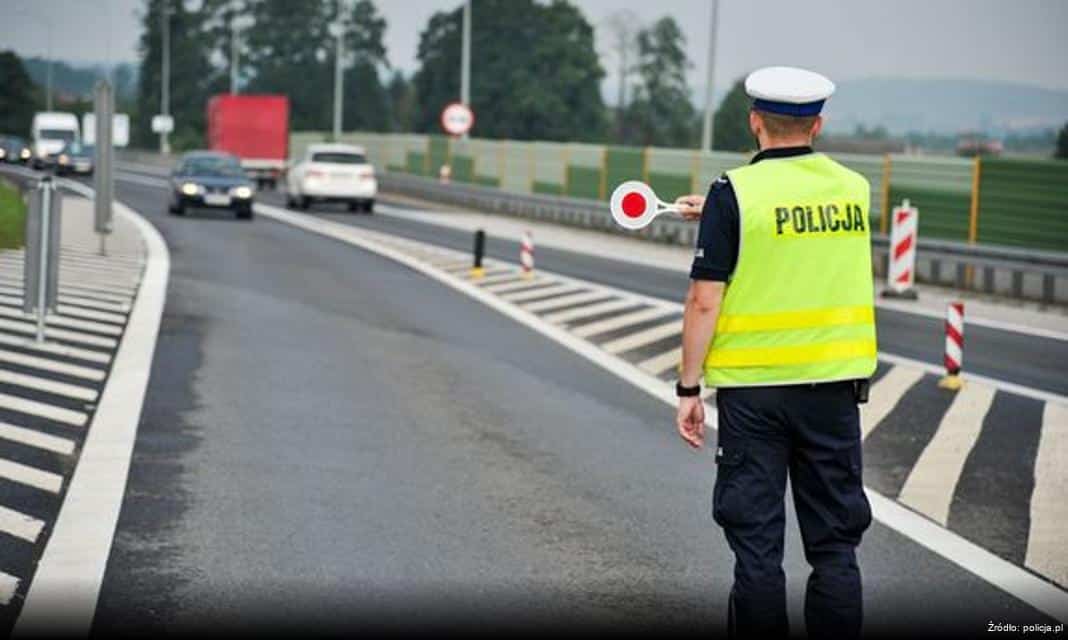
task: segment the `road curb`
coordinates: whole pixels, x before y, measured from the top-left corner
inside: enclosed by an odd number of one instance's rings
[[[145,268],[125,333],[116,355],[50,539],[45,548],[14,629],[14,636],[31,636],[60,634],[88,635],[93,618],[121,506],[166,296],[170,265],[169,252],[161,235],[148,221],[121,203],[115,202],[116,213],[132,222],[139,230],[146,246]],[[63,181],[62,186],[92,198],[92,190],[76,182]]]

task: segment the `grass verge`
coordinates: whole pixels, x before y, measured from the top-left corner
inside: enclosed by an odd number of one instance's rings
[[[13,184],[0,178],[0,249],[14,249],[22,247],[24,243],[24,236],[26,212],[26,206],[22,198],[21,192]]]

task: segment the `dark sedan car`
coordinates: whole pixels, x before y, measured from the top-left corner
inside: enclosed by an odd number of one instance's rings
[[[32,152],[30,146],[21,137],[4,135],[0,137],[0,161],[11,163],[20,163],[25,164],[29,163],[32,157]]]
[[[253,183],[245,176],[238,159],[232,155],[218,152],[198,151],[183,155],[171,176],[172,192],[170,211],[181,216],[188,207],[227,208],[234,211],[239,219],[249,219],[253,218]]]
[[[57,175],[62,175],[71,173],[91,175],[94,167],[95,146],[72,141],[67,143],[61,151],[56,155],[54,167]]]

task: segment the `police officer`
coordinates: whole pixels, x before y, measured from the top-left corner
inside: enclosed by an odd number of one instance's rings
[[[732,635],[744,637],[785,637],[788,633],[783,555],[785,483],[789,475],[806,557],[812,568],[805,596],[805,623],[810,637],[857,638],[862,625],[862,590],[855,550],[871,520],[870,506],[863,491],[858,403],[866,400],[867,383],[877,364],[868,214],[871,188],[865,178],[810,147],[822,124],[819,113],[835,86],[824,76],[797,68],[771,67],[752,72],[744,84],[753,101],[748,124],[761,149],[748,165],[728,171],[713,184],[707,197],[685,196],[677,201],[688,217],[700,216],[700,231],[685,308],[677,427],[682,438],[695,449],[703,446],[705,417],[699,393],[702,372],[706,386],[715,387],[718,416],[717,476],[713,496],[713,518],[723,529],[736,560],[727,621]]]

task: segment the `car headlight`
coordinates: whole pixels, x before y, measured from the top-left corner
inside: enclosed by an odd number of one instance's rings
[[[27,148],[23,148],[20,153],[20,157],[23,159],[28,159],[31,155],[31,151]]]
[[[200,186],[194,183],[189,182],[181,184],[181,190],[183,194],[190,196],[198,195],[200,192]]]
[[[238,186],[232,190],[232,196],[242,199],[247,199],[252,197],[253,193],[252,189],[247,186]]]
[[[65,154],[60,154],[58,158],[58,162],[65,165],[69,163],[69,157]]]
[[[0,149],[0,158],[4,158],[6,155],[6,150],[1,148]]]

